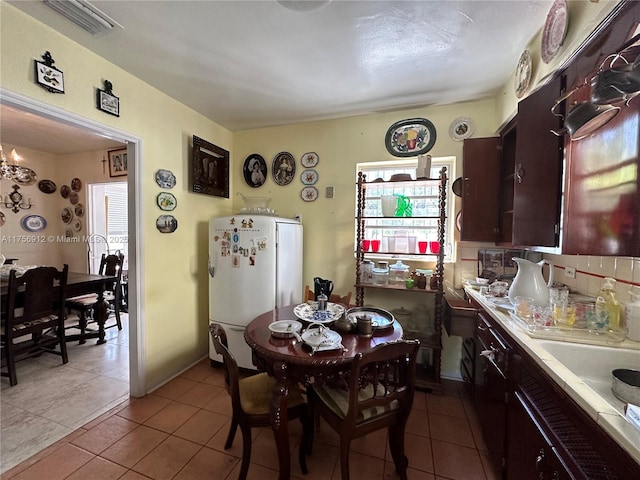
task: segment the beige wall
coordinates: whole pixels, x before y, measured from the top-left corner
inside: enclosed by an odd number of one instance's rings
[[[4,2],[0,2],[0,57],[2,61],[0,84],[3,88],[141,138],[143,149],[139,164],[141,211],[138,226],[142,243],[141,258],[143,286],[141,302],[145,323],[146,388],[153,388],[208,353],[207,250],[206,224],[212,215],[229,213],[232,200],[190,193],[187,184],[189,142],[193,134],[231,150],[233,136],[230,132],[40,23]],[[156,230],[155,221],[161,212],[155,204],[156,195],[160,190],[153,178],[158,168],[170,169],[177,176],[178,184],[172,191],[179,202],[175,214],[180,225],[174,234],[161,234]],[[51,94],[36,84],[33,77],[33,61],[49,50],[65,76],[65,95]],[[115,94],[120,97],[121,117],[113,117],[95,108],[95,88],[100,87],[105,78],[113,83]]]
[[[475,137],[494,135],[501,124],[515,113],[516,107],[512,77],[494,98],[481,101],[232,133],[172,99],[5,3],[0,1],[0,56],[2,60],[0,87],[142,138],[143,150],[139,165],[141,182],[141,216],[139,226],[142,241],[143,299],[146,334],[145,352],[148,389],[156,386],[207,353],[207,221],[213,215],[227,214],[243,206],[237,194],[273,197],[272,207],[282,216],[302,215],[305,232],[304,283],[311,283],[314,276],[333,279],[339,292],[353,291],[354,271],[353,251],[355,163],[392,159],[384,147],[384,136],[390,125],[399,120],[415,117],[427,117],[437,127],[437,140],[431,154],[435,156],[456,156],[457,172],[450,172],[451,179],[461,174],[462,143],[453,141],[448,134],[449,124],[458,116],[470,117],[475,125]],[[245,184],[242,174],[243,160],[252,153],[262,154],[270,167],[273,156],[280,151],[290,151],[298,161],[303,152],[316,151],[321,159],[318,166],[320,198],[308,204],[301,200],[299,174],[292,184],[280,188],[270,177],[262,187],[254,189]],[[194,134],[229,150],[231,154],[231,196],[229,200],[190,193],[187,185],[189,141]],[[530,46],[534,60],[534,82],[538,81],[559,64],[616,2],[570,2],[570,29],[562,51],[552,65],[543,66],[539,59],[539,37],[533,38]],[[179,182],[172,192],[179,202],[175,215],[180,225],[174,234],[159,234],[154,225],[160,212],[154,202],[159,189],[154,183],[154,172],[160,168],[173,170]],[[66,95],[50,94],[33,82],[33,60],[39,57],[48,49],[65,75]],[[111,81],[121,101],[121,118],[106,115],[94,107],[94,91],[105,78]],[[405,293],[399,295],[367,295],[366,301],[392,309],[402,305],[419,310],[430,303],[427,297]],[[459,356],[459,338],[447,338],[445,333],[443,371],[447,376],[456,376]],[[456,271],[450,264],[446,269],[447,279],[453,283],[464,267],[459,259]],[[334,199],[324,198],[326,186],[334,186]],[[477,248],[478,244],[465,244],[462,248]]]
[[[107,151],[87,152],[71,155],[57,155],[3,143],[5,154],[15,147],[23,159],[20,164],[35,171],[38,181],[47,179],[53,181],[57,187],[56,192],[49,194],[43,193],[39,188],[37,182],[32,185],[21,185],[20,192],[25,198],[30,197],[33,205],[30,209],[14,213],[10,208],[1,208],[6,220],[2,228],[0,250],[7,258],[17,258],[21,265],[52,265],[60,267],[67,262],[71,271],[87,271],[87,246],[84,240],[87,235],[87,209],[89,205],[88,192],[88,185],[92,183],[103,183],[115,181],[121,181],[124,177],[110,178],[107,170],[103,173],[101,159],[107,155]],[[68,225],[63,222],[61,214],[64,207],[74,208],[69,199],[64,199],[60,194],[60,188],[64,185],[70,186],[72,178],[79,178],[82,182],[78,203],[84,205],[85,215],[78,218],[82,228],[78,231],[73,230],[73,237],[69,239],[65,238],[65,231],[72,227],[73,223]],[[29,215],[41,215],[47,222],[46,228],[40,232],[27,232],[21,227],[22,219]],[[12,191],[13,181],[1,179],[0,186],[3,198]]]

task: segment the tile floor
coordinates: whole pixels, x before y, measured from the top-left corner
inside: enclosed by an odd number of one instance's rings
[[[80,346],[76,341],[67,343],[69,363],[63,365],[59,356],[44,354],[40,357],[22,361],[17,364],[18,385],[11,388],[7,377],[2,377],[0,384],[0,472],[4,472],[26,459],[77,430],[91,420],[129,399],[129,363],[127,315],[122,314],[123,331],[113,327],[106,330],[107,344],[97,345],[95,339],[88,340],[86,344]]]
[[[146,479],[163,480],[236,479],[240,469],[241,437],[239,430],[231,450],[224,451],[223,445],[228,431],[231,407],[228,395],[225,390],[222,369],[211,367],[209,360],[205,359],[175,379],[142,399],[127,399],[100,416],[76,429],[60,440],[2,474],[2,480],[47,479],[99,480],[106,479],[139,480]],[[459,383],[444,381],[445,394],[440,396],[418,391],[407,431],[406,448],[410,463],[409,480],[493,480],[498,478],[489,467],[477,420],[470,402]],[[387,445],[385,431],[379,431],[357,440],[352,444],[351,475],[352,480],[389,480],[397,478]],[[325,424],[321,424],[321,430],[316,436],[312,455],[308,460],[309,473],[303,476],[295,459],[292,464],[292,479],[297,480],[336,480],[340,478],[337,435]],[[272,432],[266,428],[254,430],[252,458],[248,480],[277,480],[277,458]],[[297,449],[301,432],[298,420],[291,421],[292,449]],[[34,430],[43,428],[34,423]]]

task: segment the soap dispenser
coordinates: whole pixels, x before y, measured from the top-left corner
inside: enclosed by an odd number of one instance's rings
[[[596,310],[600,311],[605,310],[608,314],[608,322],[609,328],[616,329],[620,327],[620,305],[617,299],[614,291],[616,280],[606,276],[602,287],[599,292],[596,299]]]
[[[640,341],[640,292],[629,291],[632,301],[625,306],[625,321],[627,333],[627,338],[634,341]]]

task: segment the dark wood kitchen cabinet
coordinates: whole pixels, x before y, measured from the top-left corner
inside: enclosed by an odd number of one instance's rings
[[[480,310],[477,314],[477,345],[479,360],[478,377],[476,381],[474,396],[474,403],[481,426],[485,443],[490,457],[497,469],[501,468],[505,454],[507,407],[505,399],[508,393],[507,371],[509,354],[511,347],[491,325],[491,320],[486,312]]]
[[[509,332],[484,309],[478,307],[475,344],[476,358],[480,365],[474,387],[474,405],[492,462],[506,480],[539,479],[621,480],[640,478],[640,465],[618,444],[565,392],[511,336]]]
[[[563,156],[562,139],[550,132],[561,128],[562,119],[550,112],[556,100],[561,96],[564,82],[563,77],[557,77],[520,102],[517,117],[502,130],[499,137],[467,139],[463,147],[463,171],[461,240],[493,242],[505,246],[557,246],[559,239]]]

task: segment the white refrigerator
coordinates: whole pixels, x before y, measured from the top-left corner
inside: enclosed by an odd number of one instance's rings
[[[221,324],[226,331],[229,347],[240,367],[254,369],[250,349],[244,339],[244,329],[252,319],[278,306],[302,303],[302,265],[303,227],[297,220],[278,217],[240,213],[236,215],[212,218],[209,223],[209,322]],[[210,359],[222,362],[222,357],[216,354],[209,335]]]

